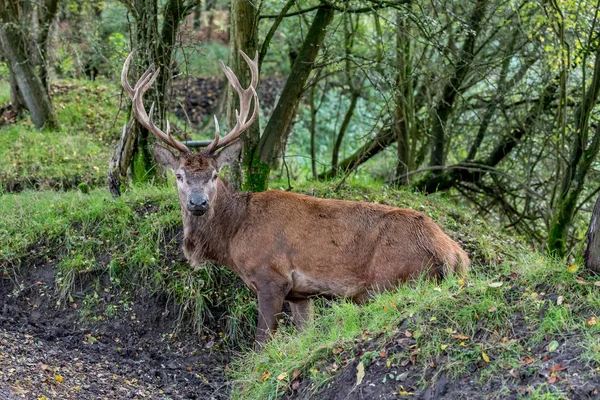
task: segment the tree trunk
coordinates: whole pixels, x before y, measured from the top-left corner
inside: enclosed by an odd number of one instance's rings
[[[310,90],[310,97],[309,97],[311,117],[310,124],[310,143],[311,165],[312,176],[315,180],[317,179],[316,150],[316,132],[317,116],[318,110],[315,105],[315,94],[317,86],[315,83]]]
[[[410,138],[415,125],[414,108],[413,90],[411,66],[411,51],[410,36],[408,30],[408,17],[399,11],[397,15],[396,38],[396,48],[398,73],[396,81],[396,113],[395,113],[397,141],[397,158],[396,176],[395,185],[405,185],[408,178],[407,173],[412,167],[412,156],[410,153]]]
[[[598,233],[600,226],[600,196],[596,201],[591,219],[589,228],[587,232],[587,241],[584,256],[585,267],[592,271],[600,273],[600,236]]]
[[[348,128],[351,120],[360,95],[359,91],[352,91],[350,104],[348,109],[345,115],[341,126],[335,141],[334,146],[332,152],[332,170],[338,171],[338,166],[339,154],[343,139]]]
[[[40,78],[47,91],[49,91],[48,72],[48,61],[47,56],[50,31],[53,22],[58,12],[58,0],[45,0],[39,8],[38,17],[39,30],[37,40],[37,46],[39,50],[40,62],[39,61]]]
[[[275,149],[290,125],[296,107],[309,75],[313,68],[315,60],[325,36],[327,27],[332,21],[334,14],[334,10],[327,6],[320,6],[316,14],[287,80],[279,100],[265,128],[258,145],[258,152],[253,155],[253,162],[260,166],[265,172],[265,177],[268,177],[268,172],[275,157]]]
[[[240,49],[253,59],[258,48],[258,10],[254,2],[250,0],[240,0],[232,2],[230,16],[231,41],[230,66],[244,88],[250,84],[251,75],[248,66],[239,53]],[[255,192],[265,191],[267,187],[268,173],[260,165],[255,163],[253,155],[260,139],[260,114],[258,120],[246,131],[242,137],[241,159],[238,163],[234,163],[232,173],[234,186]],[[228,85],[227,98],[227,126],[230,130],[236,123],[236,111],[239,107],[239,97],[232,87]]]
[[[25,104],[30,112],[32,121],[37,129],[45,128],[53,130],[58,129],[59,123],[52,106],[51,100],[47,91],[30,60],[27,46],[28,38],[24,35],[18,15],[17,5],[8,0],[0,0],[0,44],[4,50],[11,71],[22,95]]]
[[[162,31],[158,32],[158,12],[156,0],[134,0],[134,14],[136,21],[135,37],[136,61],[135,76],[139,77],[150,64],[154,63],[160,70],[156,83],[150,88],[145,96],[145,102],[147,109],[154,102],[154,112],[155,123],[160,127],[165,127],[166,99],[167,85],[172,73],[171,69],[175,41],[179,25],[182,19],[189,10],[184,4],[184,0],[170,0],[164,5]],[[155,162],[149,147],[151,141],[149,132],[136,121],[132,130],[131,139],[135,141],[132,152],[132,159],[130,165],[134,182],[146,182],[158,178]]]
[[[202,16],[202,3],[200,2],[195,6],[194,10],[193,27],[195,29],[199,29],[201,28]]]
[[[15,113],[19,115],[26,109],[26,105],[22,94],[19,88],[16,78],[15,74],[9,69],[10,92],[11,96],[11,106]]]
[[[170,0],[164,5],[162,29],[160,33],[158,27],[158,8],[156,0],[135,0],[132,4],[126,3],[135,20],[134,41],[133,47],[135,52],[134,63],[131,74],[134,79],[138,79],[151,63],[161,69],[157,80],[144,97],[146,110],[154,103],[154,122],[159,126],[164,128],[165,124],[166,103],[168,82],[172,75],[172,63],[175,41],[179,26],[182,20],[191,9],[183,0]],[[125,129],[115,152],[109,173],[109,187],[114,194],[118,195],[117,189],[125,175],[125,171],[130,170],[130,175],[134,183],[150,181],[159,177],[154,159],[149,147],[152,141],[149,132],[135,120],[131,129]]]
[[[574,123],[576,130],[571,147],[571,155],[562,181],[562,185],[558,203],[554,208],[554,212],[549,231],[547,246],[550,253],[562,258],[566,253],[566,242],[567,230],[571,225],[575,210],[577,201],[582,191],[586,176],[590,169],[594,158],[598,153],[600,146],[600,125],[599,125],[591,142],[586,148],[588,143],[589,121],[591,111],[597,101],[600,94],[600,45],[596,50],[595,66],[591,84],[575,111],[574,118]]]
[[[462,85],[471,67],[475,54],[475,44],[485,13],[488,2],[488,0],[477,0],[467,26],[466,32],[468,36],[465,40],[462,47],[459,52],[459,57],[454,71],[450,79],[444,88],[442,95],[436,106],[432,116],[432,133],[433,141],[431,151],[430,166],[440,166],[444,164],[446,136],[445,128],[457,97],[463,90]]]

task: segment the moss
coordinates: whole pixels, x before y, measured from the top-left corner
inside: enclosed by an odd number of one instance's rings
[[[268,182],[270,170],[269,166],[257,157],[248,156],[244,159],[250,160],[247,165],[244,165],[244,174],[245,178],[242,187],[243,190],[248,190],[254,192],[260,192],[268,190]]]

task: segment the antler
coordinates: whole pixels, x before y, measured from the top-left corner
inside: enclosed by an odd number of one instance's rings
[[[240,101],[240,111],[236,110],[236,124],[231,131],[226,134],[224,138],[220,138],[220,131],[218,122],[216,117],[214,117],[215,125],[215,138],[203,152],[205,154],[213,154],[219,149],[227,146],[239,138],[239,136],[251,126],[256,120],[258,116],[259,104],[258,96],[256,92],[258,81],[258,52],[255,53],[254,59],[250,59],[244,52],[240,50],[240,54],[244,59],[251,71],[251,81],[250,85],[247,89],[243,89],[238,79],[231,69],[225,65],[222,61],[220,61],[221,67],[228,80],[237,93]],[[252,114],[248,120],[248,116],[252,102],[254,98],[254,109]]]
[[[153,74],[154,64],[149,67],[140,78],[133,89],[127,80],[127,75],[131,61],[133,57],[133,51],[127,58],[124,63],[121,76],[121,82],[124,89],[132,100],[132,108],[134,114],[139,123],[155,135],[160,140],[182,152],[190,152],[189,148],[171,136],[170,131],[170,123],[166,120],[166,133],[164,132],[153,123],[152,118],[154,104],[151,105],[149,116],[146,112],[142,100],[145,93],[151,86],[158,76],[160,69],[157,69]]]
[[[251,72],[251,83],[247,89],[243,89],[237,77],[230,68],[220,61],[221,67],[233,87],[238,94],[240,101],[240,111],[236,110],[236,126],[222,138],[220,138],[220,130],[217,118],[214,116],[215,126],[215,138],[202,153],[207,155],[214,154],[217,150],[225,147],[233,142],[256,121],[258,116],[259,102],[256,90],[258,82],[258,52],[255,53],[254,59],[250,59],[241,49],[240,53],[248,65]],[[166,133],[161,130],[153,123],[152,118],[154,103],[151,107],[149,115],[145,110],[142,99],[144,94],[151,86],[158,76],[160,69],[157,69],[153,74],[154,64],[149,67],[132,89],[128,81],[127,75],[133,55],[133,51],[125,60],[121,76],[121,82],[124,89],[132,100],[132,106],[135,118],[158,138],[173,147],[183,152],[190,152],[189,148],[171,136],[169,122],[166,120]],[[248,115],[254,98],[254,111],[248,120]]]

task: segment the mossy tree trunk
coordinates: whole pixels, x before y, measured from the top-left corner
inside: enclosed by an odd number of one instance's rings
[[[563,176],[559,199],[554,209],[548,236],[547,245],[549,253],[562,258],[567,252],[566,245],[567,231],[571,225],[580,195],[583,190],[586,177],[600,149],[600,125],[598,125],[592,138],[589,138],[589,122],[592,109],[597,102],[600,94],[600,45],[596,48],[594,72],[591,83],[574,113],[574,126],[576,127],[571,144],[571,151],[566,170]]]
[[[255,53],[258,49],[258,21],[259,11],[254,1],[245,0],[231,2],[230,23],[230,58],[229,65],[244,88],[250,84],[251,76],[248,66],[239,53],[240,50],[245,52],[250,58],[254,58]],[[232,173],[233,177],[232,184],[236,187],[256,192],[265,190],[268,177],[264,178],[264,172],[253,163],[253,154],[260,139],[260,115],[257,120],[241,137],[242,144],[240,157],[236,157],[239,161],[232,166]],[[239,109],[239,99],[237,94],[230,85],[228,85],[227,100],[227,126],[230,130],[236,123],[235,109]],[[234,147],[224,151],[239,151],[239,147]]]
[[[331,7],[325,5],[318,8],[298,55],[294,63],[278,102],[262,134],[256,150],[252,151],[250,163],[257,172],[253,183],[256,187],[267,188],[269,171],[277,156],[276,151],[291,123],[296,108],[309,75],[313,69],[315,60],[325,37],[327,28],[331,22],[335,12]]]
[[[148,91],[144,97],[144,101],[147,111],[154,102],[154,121],[156,125],[164,129],[167,104],[167,96],[168,82],[172,75],[171,69],[177,32],[182,19],[193,9],[196,1],[170,0],[163,5],[162,27],[158,22],[158,4],[157,0],[122,1],[133,17],[135,23],[132,41],[134,52],[134,65],[130,72],[130,80],[132,85],[152,63],[161,70],[155,83]],[[151,181],[158,178],[155,162],[149,147],[154,140],[153,135],[135,120],[130,129],[125,129],[114,155],[109,173],[109,186],[114,195],[120,195],[118,188],[125,180],[128,173],[134,183]]]

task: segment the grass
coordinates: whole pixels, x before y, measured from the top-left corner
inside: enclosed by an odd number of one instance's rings
[[[118,114],[120,92],[116,84],[100,81],[92,82],[72,80],[53,85],[53,102],[62,127],[58,132],[39,131],[34,128],[26,115],[18,123],[7,127],[0,128],[0,189],[6,191],[21,190],[29,188],[72,188],[82,181],[91,186],[103,183],[105,178],[114,143],[120,134],[120,127],[124,121],[124,114]]]
[[[180,304],[181,320],[191,321],[202,332],[211,317],[209,308],[226,308],[230,317],[227,324],[228,336],[234,342],[250,337],[248,330],[252,329],[251,317],[254,305],[247,289],[234,290],[230,287],[236,282],[235,275],[224,268],[211,266],[194,270],[184,260],[175,237],[181,226],[181,218],[175,190],[171,187],[142,186],[128,191],[122,198],[113,199],[106,189],[93,189],[87,195],[77,191],[61,192],[42,192],[26,191],[22,193],[4,195],[0,204],[0,241],[0,271],[6,275],[15,276],[33,263],[55,262],[57,271],[56,283],[62,302],[72,301],[73,284],[108,274],[113,289],[134,292],[142,290],[167,295]],[[103,314],[88,306],[82,317],[103,318]],[[94,293],[84,301],[88,305],[94,303]]]

